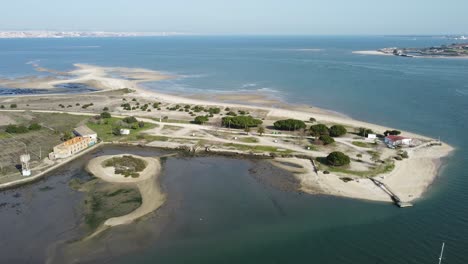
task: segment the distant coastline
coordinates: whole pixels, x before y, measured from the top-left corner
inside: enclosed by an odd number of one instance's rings
[[[414,58],[457,58],[468,59],[468,43],[463,43],[455,44],[454,44],[438,46],[439,47],[413,48],[404,48],[394,47],[384,48],[376,50],[371,50],[355,51],[351,52],[355,54],[372,55],[380,55],[393,56]]]
[[[187,35],[187,33],[175,32],[115,32],[93,31],[0,31],[0,39],[35,38],[88,38],[92,37],[96,38],[115,37],[139,37],[162,36]]]

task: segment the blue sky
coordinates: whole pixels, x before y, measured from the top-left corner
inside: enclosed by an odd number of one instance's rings
[[[394,0],[390,1],[370,0],[228,0],[59,0],[2,0],[0,7],[0,30],[69,30],[136,31],[149,32],[172,31],[203,34],[320,34],[435,34],[468,33],[468,0]]]

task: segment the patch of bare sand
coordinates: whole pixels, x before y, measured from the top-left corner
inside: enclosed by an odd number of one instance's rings
[[[352,181],[344,182],[338,175],[332,174],[315,173],[311,161],[306,159],[292,158],[276,158],[272,163],[281,168],[293,172],[296,177],[300,182],[302,191],[313,194],[318,193],[367,200],[391,202],[392,201],[388,195],[368,179],[357,179]],[[297,166],[287,166],[283,163],[288,163],[294,164]],[[295,167],[300,165],[301,169]],[[283,162],[282,164],[278,162]]]
[[[397,161],[395,169],[388,174],[382,175],[383,179],[382,181],[388,185],[400,198],[403,202],[411,201],[421,197],[438,175],[440,167],[442,164],[441,159],[449,155],[454,149],[448,145],[444,144],[441,146],[421,147],[413,150],[408,148],[409,159],[405,159],[401,161]]]

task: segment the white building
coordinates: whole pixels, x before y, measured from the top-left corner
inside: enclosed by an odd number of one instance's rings
[[[83,125],[74,129],[73,133],[77,136],[80,137],[89,138],[90,140],[90,144],[94,144],[97,143],[97,133],[92,130],[86,126]]]
[[[367,139],[376,139],[377,137],[377,135],[375,134],[368,134],[367,137]]]
[[[130,134],[130,130],[128,129],[120,129],[120,134],[123,135],[129,135]]]
[[[392,135],[390,135],[385,137],[384,142],[389,146],[395,147],[398,146],[410,146],[412,142],[412,140],[413,139],[400,136]]]

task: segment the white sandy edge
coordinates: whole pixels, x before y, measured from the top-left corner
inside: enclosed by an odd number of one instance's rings
[[[113,157],[118,157],[131,154],[123,154],[121,155],[107,155],[94,158],[87,164],[87,170],[97,177],[105,181],[113,183],[136,185],[141,193],[142,201],[141,206],[129,214],[122,216],[110,218],[104,222],[104,225],[109,227],[131,223],[141,217],[158,209],[165,201],[165,196],[162,192],[156,178],[159,174],[161,168],[159,160],[154,158],[143,157],[132,155],[131,156],[144,160],[147,164],[146,168],[141,172],[139,178],[125,177],[114,173],[113,167],[108,167],[106,168],[102,166],[102,162]]]
[[[364,50],[360,51],[352,51],[353,54],[371,55],[375,55],[390,56],[395,56],[392,54],[386,53],[376,50]]]
[[[378,178],[388,186],[396,193],[403,202],[409,202],[422,197],[424,193],[437,176],[441,165],[440,159],[449,155],[454,150],[451,146],[444,144],[441,146],[436,146],[413,149],[406,149],[411,158],[396,162],[395,170],[387,174],[379,175]],[[300,182],[301,190],[308,193],[322,193],[330,195],[360,199],[376,201],[392,202],[390,196],[368,179],[355,177],[353,181],[345,182],[340,179],[343,175],[315,173],[310,160],[295,158],[276,158],[272,163],[277,166],[292,172]],[[275,160],[295,164],[303,167],[300,169],[275,162]]]

